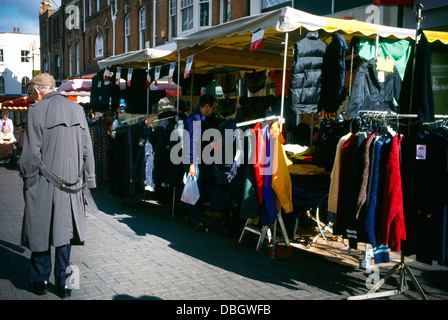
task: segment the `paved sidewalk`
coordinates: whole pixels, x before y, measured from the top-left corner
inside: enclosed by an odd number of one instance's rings
[[[211,230],[207,233],[198,233],[187,226],[183,215],[172,217],[170,204],[162,206],[131,199],[119,199],[108,193],[108,187],[104,184],[92,192],[100,212],[96,215],[88,215],[87,221],[88,239],[85,246],[73,247],[71,261],[74,269],[79,270],[79,289],[74,289],[72,295],[68,300],[125,300],[129,299],[174,300],[344,300],[351,296],[367,293],[366,282],[369,275],[359,269],[340,265],[326,260],[317,255],[295,249],[293,260],[280,260],[269,257],[266,244],[260,253],[255,252],[255,238],[250,238],[242,245],[238,245],[238,239],[220,237],[211,219]],[[52,287],[46,296],[37,296],[27,291],[27,265],[30,252],[19,245],[23,208],[22,182],[17,169],[0,166],[0,179],[2,185],[0,207],[0,300],[59,300]],[[448,300],[448,268],[435,265],[431,266],[413,262],[409,265],[430,300]],[[394,276],[382,290],[389,290],[398,287],[398,276]],[[395,296],[388,299],[404,300],[404,296]],[[381,268],[381,278],[387,272],[388,268]],[[54,285],[54,279],[50,277],[50,283]]]

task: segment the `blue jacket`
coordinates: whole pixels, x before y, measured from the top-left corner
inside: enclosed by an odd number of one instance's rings
[[[190,164],[196,163],[200,152],[202,152],[201,138],[203,133],[206,129],[210,127],[205,117],[198,106],[188,117],[185,124],[185,130],[187,130],[190,138],[189,142],[190,148],[188,155]],[[200,135],[196,136],[193,135],[194,122],[200,122],[201,131],[200,129]],[[199,123],[195,124],[198,125]]]

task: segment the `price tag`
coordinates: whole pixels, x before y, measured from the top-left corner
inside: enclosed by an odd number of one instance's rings
[[[426,145],[417,145],[416,148],[416,159],[419,160],[426,160]]]
[[[378,74],[378,81],[381,83],[385,82],[385,73],[383,71],[379,71]]]

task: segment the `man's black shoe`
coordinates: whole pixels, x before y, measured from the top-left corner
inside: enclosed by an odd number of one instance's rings
[[[46,281],[31,281],[30,284],[30,291],[37,295],[43,295],[47,293],[48,291],[48,282]]]
[[[67,285],[62,287],[57,287],[57,292],[56,292],[58,296],[62,299],[66,298],[71,296],[71,289],[68,289]]]

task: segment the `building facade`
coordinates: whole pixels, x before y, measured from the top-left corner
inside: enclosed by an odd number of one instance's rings
[[[7,100],[27,94],[26,89],[26,83],[32,78],[33,70],[40,70],[40,59],[39,55],[40,39],[39,35],[25,34],[21,33],[19,28],[14,27],[9,33],[0,33],[0,100]]]

